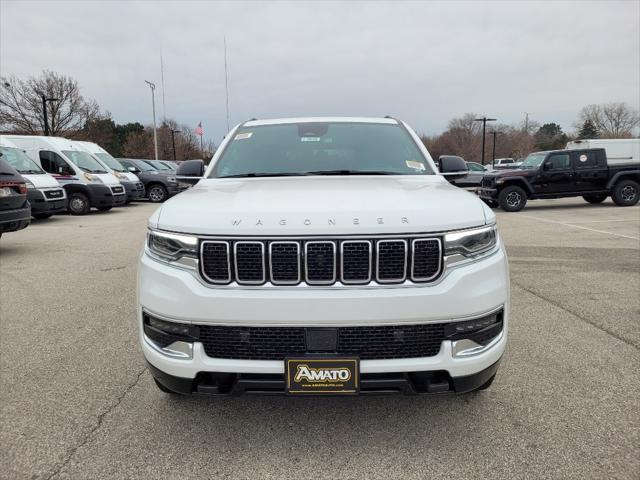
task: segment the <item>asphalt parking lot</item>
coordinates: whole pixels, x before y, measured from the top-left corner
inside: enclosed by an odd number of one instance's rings
[[[493,386],[485,392],[461,397],[397,397],[324,398],[250,397],[216,399],[166,396],[157,389],[143,362],[134,321],[136,264],[148,217],[156,206],[143,203],[83,217],[60,216],[34,223],[25,231],[4,235],[0,242],[1,478],[303,478],[640,478],[640,206],[620,209],[610,201],[592,206],[579,199],[531,202],[520,214],[498,212],[501,233],[509,249],[513,304],[508,348]]]

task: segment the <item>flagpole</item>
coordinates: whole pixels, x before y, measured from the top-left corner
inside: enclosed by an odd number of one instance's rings
[[[228,79],[227,58],[226,35],[223,36],[224,46],[224,56],[225,78],[225,84],[226,106],[226,115],[227,133],[230,129],[229,122],[229,106],[228,83]]]
[[[162,94],[163,116],[163,120],[166,121],[166,115],[165,94],[164,73],[163,65],[163,61],[162,48],[160,50],[160,60],[161,76]]]

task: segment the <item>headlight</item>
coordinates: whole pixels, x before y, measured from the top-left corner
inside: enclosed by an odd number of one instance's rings
[[[128,178],[124,175],[123,174],[118,172],[114,172],[114,176],[119,179],[122,180],[127,180]]]
[[[36,188],[34,184],[30,181],[26,179],[25,180],[25,181],[27,189],[34,189]]]
[[[449,233],[444,236],[444,247],[446,256],[454,255],[458,254],[467,257],[473,257],[479,254],[489,251],[495,247],[497,243],[497,233],[495,225],[462,231]]]
[[[167,177],[167,182],[170,183],[177,183],[177,181],[176,177]]]
[[[95,183],[103,183],[103,181],[98,177],[89,173],[84,173],[84,176],[87,181]]]
[[[178,262],[186,266],[193,267],[197,260],[198,238],[193,236],[150,230],[148,232],[147,245],[150,252],[161,260],[168,262]]]

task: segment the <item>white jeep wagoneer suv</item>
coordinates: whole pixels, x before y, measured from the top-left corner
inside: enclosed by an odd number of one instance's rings
[[[462,393],[487,388],[493,380],[506,344],[509,309],[509,277],[505,249],[496,229],[494,212],[477,197],[448,183],[445,175],[466,174],[465,166],[440,165],[441,174],[416,134],[404,122],[389,118],[302,118],[248,121],[231,130],[206,169],[199,165],[195,173],[196,186],[165,202],[149,219],[147,241],[140,258],[138,322],[143,353],[159,388],[165,392],[191,394],[285,393],[295,395],[327,395],[399,392],[409,394]],[[193,161],[182,164],[177,176],[193,174]]]

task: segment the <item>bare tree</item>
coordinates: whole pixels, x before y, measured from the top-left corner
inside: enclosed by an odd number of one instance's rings
[[[24,80],[20,79],[14,75],[7,77],[0,77],[0,129],[18,133],[41,134],[44,130],[42,96],[58,99],[47,104],[49,129],[51,135],[63,135],[72,136],[82,129],[87,122],[96,118],[99,114],[99,107],[95,101],[86,99],[81,95],[78,82],[72,78],[49,71],[43,71],[42,75]]]
[[[585,106],[580,112],[577,124],[579,126],[583,125],[586,121],[590,121],[598,131],[601,138],[627,138],[633,136],[633,130],[640,125],[640,115],[639,111],[632,108],[627,103],[609,103],[607,104],[593,104]]]

